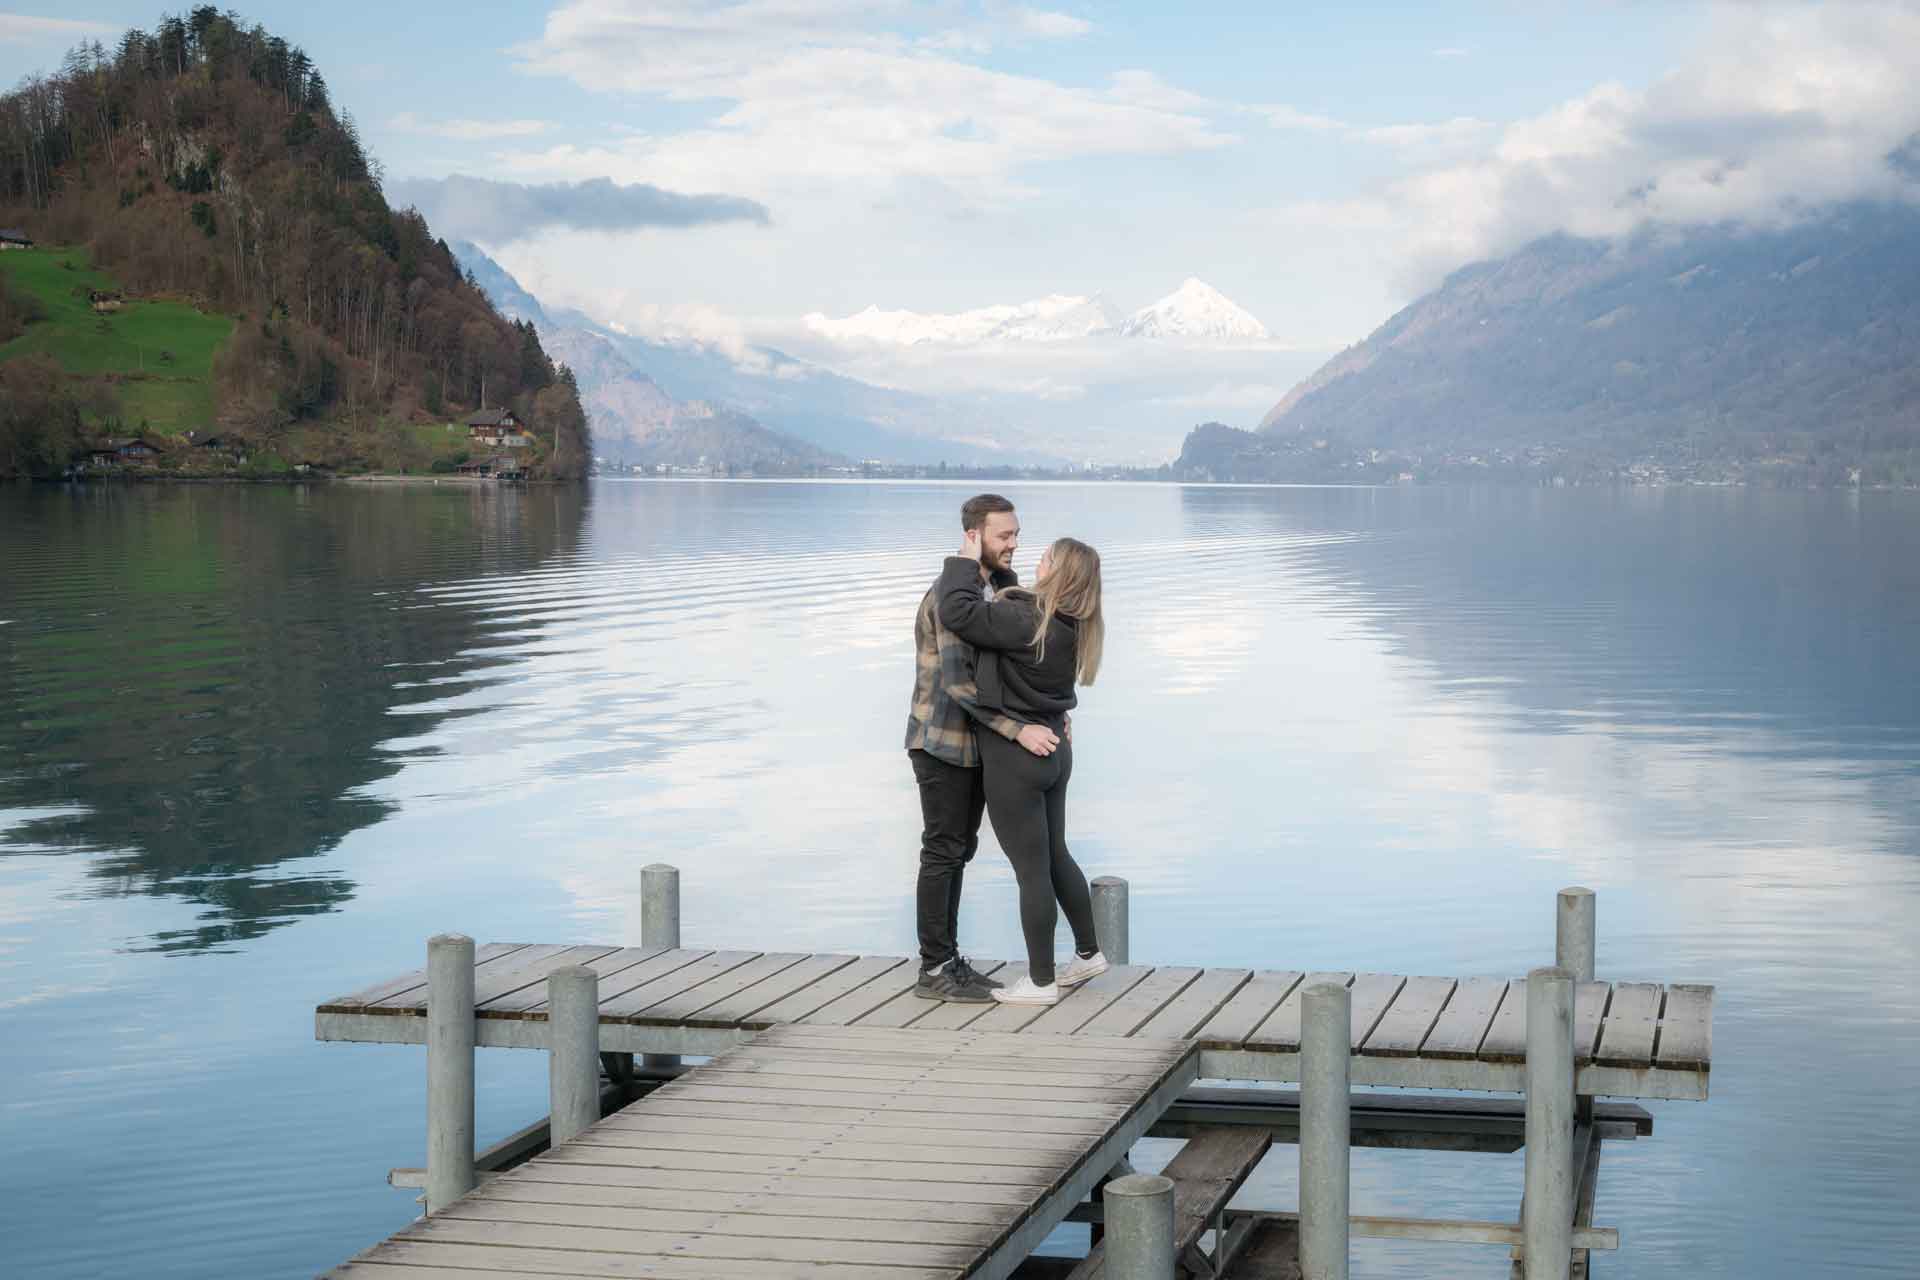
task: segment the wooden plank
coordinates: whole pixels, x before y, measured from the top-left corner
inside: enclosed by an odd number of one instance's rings
[[[1102,1087],[1148,1088],[1158,1076],[1156,1071],[1127,1070],[1101,1062],[1095,1071],[1050,1068],[1051,1060],[1039,1060],[1040,1069],[1023,1068],[1017,1060],[967,1058],[930,1066],[917,1061],[881,1062],[809,1054],[788,1048],[775,1056],[754,1055],[743,1057],[731,1055],[710,1065],[709,1070],[762,1073],[775,1076],[833,1076],[844,1079],[898,1080],[911,1079],[986,1084],[1006,1083],[1057,1088]]]
[[[698,1072],[702,1084],[751,1088],[791,1087],[816,1092],[844,1093],[850,1098],[873,1099],[920,1096],[937,1096],[1047,1100],[1119,1102],[1137,1096],[1144,1086],[1109,1086],[1052,1077],[1054,1083],[1042,1084],[1034,1080],[1021,1081],[1013,1072],[1005,1079],[982,1083],[945,1078],[938,1072],[920,1072],[887,1080],[867,1076],[850,1078],[827,1074],[799,1075],[758,1071],[732,1071],[710,1067]]]
[[[676,1211],[837,1220],[849,1214],[849,1204],[840,1197],[750,1190],[729,1192],[698,1189],[592,1185],[514,1176],[487,1181],[459,1203],[481,1200],[573,1206],[601,1206],[625,1212],[636,1210]],[[857,1203],[857,1217],[865,1221],[916,1224],[933,1221],[961,1225],[1003,1227],[1019,1210],[1013,1206],[965,1204],[951,1201],[866,1199]]]
[[[1098,1119],[1124,1114],[1125,1105],[1120,1103],[1021,1100],[1016,1098],[976,1098],[955,1096],[936,1088],[923,1088],[876,1100],[871,1095],[705,1083],[691,1077],[674,1096],[681,1099],[726,1102],[758,1102],[797,1108],[826,1107],[842,1109],[863,1104],[892,1112],[910,1111],[973,1115]]]
[[[1606,1008],[1610,1002],[1611,984],[1592,982],[1577,984],[1575,992],[1575,1002],[1573,1030],[1575,1064],[1583,1064],[1593,1059]]]
[[[1615,986],[1594,1061],[1603,1066],[1641,1067],[1651,1065],[1663,994],[1663,990],[1658,984],[1624,983]]]
[[[1018,1188],[956,1184],[903,1183],[890,1180],[836,1179],[809,1174],[805,1176],[617,1167],[605,1165],[573,1164],[541,1159],[513,1171],[512,1178],[552,1183],[730,1192],[755,1192],[832,1197],[855,1201],[914,1199],[950,1200],[961,1203],[1022,1208],[1030,1202],[1029,1194]],[[843,1205],[840,1213],[864,1212],[864,1207]]]
[[[418,999],[415,1003],[423,1008],[427,981],[426,969],[416,969],[352,993],[325,1001],[317,1006],[317,1012],[400,1012],[394,998],[417,991]],[[476,969],[530,945],[523,943],[487,943],[475,948]]]
[[[847,954],[820,954],[808,956],[796,964],[699,1011],[692,1024],[705,1026],[770,1025],[769,1021],[758,1016],[760,1011],[804,990],[811,985],[854,962],[857,957]]]
[[[555,1164],[769,1175],[812,1176],[931,1184],[921,1193],[928,1198],[939,1198],[937,1188],[956,1184],[1021,1188],[1051,1186],[1059,1171],[1026,1165],[957,1164],[941,1159],[937,1148],[927,1148],[921,1160],[844,1158],[829,1152],[806,1155],[772,1153],[708,1152],[571,1143],[552,1150],[546,1158]]]
[[[1526,979],[1515,979],[1508,983],[1500,1005],[1486,1031],[1477,1057],[1480,1061],[1516,1063],[1525,1061]]]
[[[1659,1030],[1655,1066],[1676,1070],[1709,1071],[1711,1066],[1712,1010],[1715,989],[1711,985],[1677,984],[1667,988],[1665,1007]]]
[[[1242,1251],[1237,1256],[1229,1273],[1233,1280],[1301,1280],[1302,1274],[1299,1262],[1299,1243],[1297,1223],[1263,1219],[1253,1224]]]
[[[711,954],[703,950],[664,949],[657,948],[622,948],[584,963],[600,977],[599,989],[603,1002],[614,994],[670,972]],[[495,998],[478,1014],[484,1018],[517,1018],[544,1011],[547,1004],[547,988],[541,984]]]
[[[1202,975],[1199,968],[1164,967],[1155,969],[1152,974],[1109,1005],[1096,1016],[1076,1029],[1075,1035],[1109,1034],[1129,1037]]]
[[[1253,978],[1252,970],[1206,969],[1198,978],[1144,1024],[1136,1029],[1135,1034],[1153,1037],[1186,1039],[1193,1037],[1206,1022],[1223,1009],[1236,993]]]
[[[1278,971],[1260,970],[1229,999],[1219,1011],[1204,1022],[1192,1036],[1205,1047],[1238,1049],[1293,991],[1306,976],[1300,971]]]
[[[768,1007],[757,1011],[753,1018],[756,1023],[770,1025],[801,1020],[871,982],[884,979],[897,970],[912,973],[903,968],[911,963],[904,957],[872,956],[857,958],[850,964]]]
[[[1476,1056],[1505,994],[1507,983],[1504,979],[1471,978],[1460,981],[1451,995],[1428,1036],[1418,1050],[1419,1056],[1446,1059],[1471,1059]]]
[[[1264,1130],[1220,1129],[1189,1141],[1161,1173],[1175,1183],[1175,1256],[1198,1242],[1216,1215],[1251,1174],[1271,1146],[1271,1133]]]
[[[725,1002],[765,980],[783,973],[797,966],[807,958],[803,953],[764,953],[743,964],[729,968],[631,1015],[630,1021],[638,1023],[730,1026],[736,1020],[725,1018],[710,1022],[698,1016],[709,1006]]]
[[[1273,1012],[1246,1040],[1246,1048],[1277,1052],[1297,1052],[1300,1044],[1300,1021],[1303,995],[1306,988],[1324,982],[1337,982],[1351,987],[1355,979],[1352,973],[1322,971],[1309,973],[1280,1003]]]
[[[469,1195],[436,1211],[441,1219],[473,1218],[492,1221],[538,1223],[545,1225],[773,1237],[797,1240],[818,1239],[941,1244],[983,1248],[993,1243],[1002,1229],[998,1224],[953,1223],[932,1217],[918,1221],[893,1221],[864,1217],[810,1217],[791,1215],[712,1212],[704,1206],[697,1210],[663,1210],[640,1204],[622,1207],[494,1199]]]
[[[1037,1134],[1088,1136],[1103,1132],[1106,1124],[1097,1118],[1054,1116],[1004,1116],[971,1114],[961,1117],[943,1112],[891,1111],[884,1115],[875,1108],[854,1106],[836,1107],[810,1106],[802,1113],[775,1102],[749,1102],[730,1097],[722,1100],[666,1097],[656,1094],[646,1099],[650,1109],[665,1114],[724,1118],[737,1117],[783,1121],[794,1124],[849,1124],[882,1123],[895,1127],[943,1130],[962,1122],[980,1132],[1010,1131]]]
[[[1149,966],[1112,966],[1105,972],[1076,988],[1062,992],[1058,1003],[1050,1007],[1042,1007],[1040,1016],[1024,1024],[1019,1030],[1026,1035],[1069,1035],[1148,978],[1153,971]],[[985,1019],[979,1025],[982,1030],[992,1029]]]
[[[1454,979],[1431,977],[1410,977],[1360,1047],[1359,1051],[1365,1054],[1388,1057],[1411,1057],[1416,1055],[1434,1027],[1456,984]]]
[[[1065,1146],[955,1145],[947,1133],[910,1135],[912,1131],[895,1130],[893,1139],[871,1139],[864,1125],[853,1131],[863,1140],[855,1141],[843,1137],[779,1136],[779,1129],[746,1136],[630,1130],[597,1125],[570,1141],[566,1147],[610,1147],[657,1152],[675,1152],[714,1155],[765,1155],[789,1158],[815,1156],[845,1160],[922,1160],[936,1152],[940,1161],[955,1166],[1015,1166],[1056,1172],[1088,1144],[1084,1142]]]
[[[638,1229],[568,1226],[435,1215],[409,1230],[402,1238],[438,1243],[490,1246],[508,1253],[522,1249],[583,1250],[622,1255],[693,1257],[816,1264],[836,1267],[843,1264],[961,1268],[973,1259],[977,1251],[953,1245],[828,1239],[791,1240],[782,1237],[663,1232]]]
[[[502,1248],[494,1246],[396,1239],[367,1251],[366,1263],[392,1263],[396,1272],[404,1268],[464,1268],[477,1275],[487,1275],[497,1269],[522,1274],[627,1280],[636,1276],[648,1280],[741,1280],[741,1260],[684,1257],[636,1258],[630,1255],[568,1249]],[[834,1280],[952,1280],[953,1269],[844,1264],[833,1269]],[[818,1265],[763,1260],[751,1268],[755,1280],[817,1280],[823,1274]],[[341,1270],[342,1275],[361,1276],[365,1271],[357,1263]],[[445,1270],[429,1271],[430,1280],[445,1280]],[[412,1280],[420,1274],[415,1270],[404,1273]]]
[[[866,1016],[881,1007],[897,1000],[914,999],[911,993],[918,976],[917,962],[911,962],[901,968],[890,969],[813,1012],[788,1022],[786,1026],[844,1027]]]
[[[1130,1037],[1092,1036],[1041,1039],[974,1026],[957,1032],[915,1031],[907,1036],[857,1025],[840,1028],[824,1028],[803,1023],[786,1025],[754,1039],[752,1047],[798,1045],[834,1048],[869,1048],[882,1053],[923,1053],[943,1049],[967,1056],[1017,1057],[1025,1061],[1035,1056],[1060,1057],[1089,1062],[1105,1059],[1173,1064],[1185,1056],[1191,1047],[1183,1042]]]
[[[1351,988],[1351,1011],[1350,1048],[1356,1052],[1377,1026],[1408,980],[1404,976],[1387,974],[1363,973],[1356,976]]]
[[[1038,1157],[1057,1158],[1085,1148],[1089,1134],[1044,1134],[966,1127],[912,1128],[876,1122],[850,1127],[844,1123],[820,1124],[787,1120],[772,1126],[762,1119],[658,1113],[650,1111],[606,1118],[579,1137],[579,1141],[642,1143],[675,1140],[692,1143],[752,1141],[837,1146],[851,1137],[861,1143],[921,1146],[936,1144],[952,1152],[976,1147],[1015,1162],[1029,1152]]]
[[[614,994],[601,993],[600,1016],[603,1021],[629,1021],[655,1005],[756,959],[760,953],[737,951],[712,952],[697,961]]]

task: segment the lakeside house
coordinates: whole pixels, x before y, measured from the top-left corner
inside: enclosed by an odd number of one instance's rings
[[[124,303],[124,295],[118,290],[90,290],[88,295],[91,308],[98,314],[120,310]]]
[[[0,229],[0,250],[6,250],[29,249],[34,247],[34,240],[24,232],[18,229]]]
[[[466,420],[470,443],[496,448],[525,448],[532,444],[532,434],[510,409],[492,409],[478,411]]]
[[[497,454],[485,458],[471,459],[455,468],[458,474],[484,479],[523,480],[527,477],[527,468],[521,460],[505,454]]]
[[[123,439],[110,438],[95,442],[88,450],[88,462],[97,467],[110,467],[128,465],[152,465],[163,451],[158,445],[141,437]]]

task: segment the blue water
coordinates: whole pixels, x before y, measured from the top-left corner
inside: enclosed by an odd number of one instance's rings
[[[964,487],[936,484],[600,483],[591,489],[48,487],[0,492],[0,1274],[30,1276],[267,1277],[312,1275],[405,1223],[416,1209],[382,1174],[423,1160],[423,1062],[418,1049],[313,1042],[315,1002],[420,963],[427,935],[453,929],[484,939],[637,941],[640,865],[680,864],[690,944],[909,953],[917,806],[899,739],[911,676],[911,609],[951,542]],[[1506,976],[1551,958],[1554,890],[1578,882],[1599,891],[1601,977],[1717,984],[1713,1100],[1657,1105],[1653,1139],[1608,1147],[1596,1219],[1624,1236],[1595,1269],[1612,1277],[1910,1275],[1920,1271],[1920,1106],[1911,1087],[1920,1027],[1920,502],[1913,495],[1674,490],[1269,489],[1016,485],[1030,571],[1046,538],[1069,532],[1101,547],[1108,579],[1108,664],[1075,717],[1074,847],[1089,871],[1130,878],[1136,960]],[[1354,1211],[1514,1219],[1521,1157],[1357,1152]],[[545,1109],[541,1054],[481,1054],[483,1142]],[[975,956],[1017,955],[1013,885],[989,838],[962,923]],[[1505,1264],[1495,1249],[1356,1243],[1356,1274],[1466,1277]],[[1241,1200],[1292,1208],[1291,1149],[1279,1150]]]

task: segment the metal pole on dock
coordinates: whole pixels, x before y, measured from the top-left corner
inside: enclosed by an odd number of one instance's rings
[[[679,869],[671,864],[655,863],[642,868],[642,903],[641,944],[643,948],[679,948],[681,944],[681,902]],[[643,1054],[642,1065],[659,1068],[678,1067],[681,1060],[678,1054]]]
[[[1573,1008],[1574,979],[1565,967],[1537,968],[1528,975],[1525,1083],[1525,1165],[1522,1222],[1525,1280],[1567,1280],[1570,1274],[1576,1174],[1572,1167],[1574,1113]]]
[[[550,1142],[556,1146],[571,1139],[599,1120],[598,975],[592,968],[577,965],[556,969],[548,978],[550,1054]]]
[[[1129,928],[1129,886],[1125,878],[1102,876],[1091,880],[1091,893],[1097,940],[1102,953],[1111,965],[1124,965],[1130,963]]]
[[[428,944],[427,1051],[428,1089],[426,1202],[428,1213],[437,1211],[472,1189],[475,1184],[475,1088],[474,1065],[475,1032],[474,941],[459,933],[432,936]]]
[[[1299,1173],[1299,1245],[1302,1280],[1347,1280],[1349,1264],[1350,1146],[1350,1053],[1351,993],[1344,984],[1323,982],[1308,987],[1302,995]]]
[[[1174,1185],[1164,1176],[1134,1174],[1112,1180],[1104,1187],[1106,1280],[1172,1280],[1174,1273]]]
[[[1583,887],[1570,887],[1560,891],[1557,897],[1556,950],[1556,965],[1568,971],[1576,983],[1593,982],[1595,972],[1596,934],[1596,903],[1594,891]]]

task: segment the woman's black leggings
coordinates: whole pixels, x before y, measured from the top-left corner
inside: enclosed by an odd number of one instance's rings
[[[1072,747],[1063,739],[1052,756],[1040,757],[989,730],[976,734],[981,752],[987,813],[999,843],[1012,864],[1018,882],[1022,928],[1028,953],[1029,977],[1043,987],[1054,982],[1053,942],[1060,908],[1064,910],[1073,933],[1077,951],[1089,955],[1098,947],[1087,880],[1067,848],[1065,802],[1072,769]]]

